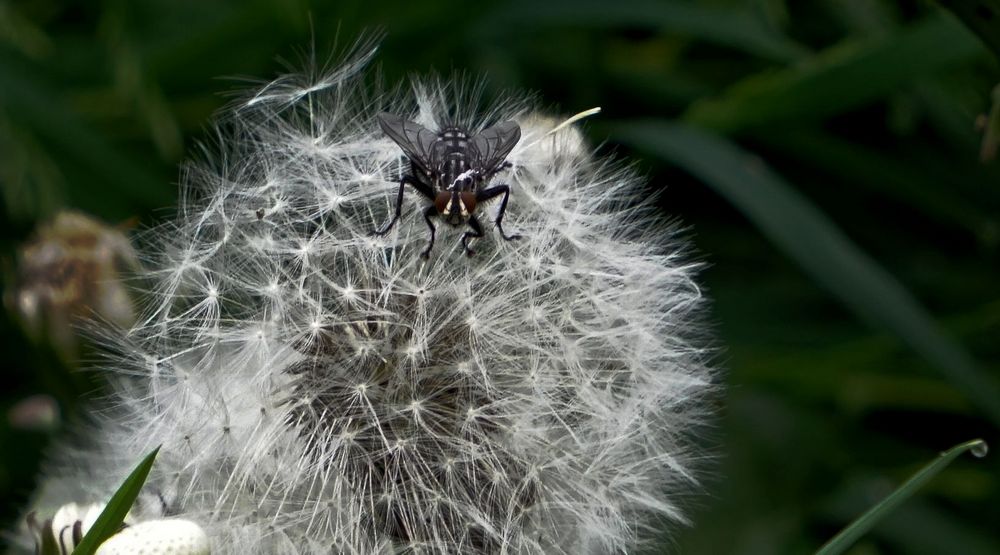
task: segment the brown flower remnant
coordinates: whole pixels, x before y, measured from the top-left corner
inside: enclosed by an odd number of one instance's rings
[[[50,342],[59,353],[71,359],[76,354],[77,340],[74,323],[82,318],[100,318],[118,326],[130,326],[136,318],[132,300],[121,279],[122,272],[131,272],[138,268],[138,259],[128,240],[122,232],[79,212],[65,211],[60,213],[49,223],[41,226],[34,235],[19,251],[12,286],[5,295],[4,301],[7,309],[18,315],[27,330],[36,338]]]

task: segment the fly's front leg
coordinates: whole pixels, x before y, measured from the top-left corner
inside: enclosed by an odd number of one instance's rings
[[[477,203],[488,201],[502,194],[503,196],[495,222],[502,237],[507,241],[516,240],[521,238],[521,234],[513,234],[508,236],[504,231],[502,227],[502,220],[505,214],[511,188],[507,185],[499,185],[477,192],[476,197]]]
[[[377,236],[385,235],[395,224],[400,219],[405,186],[408,184],[420,193],[431,200],[433,200],[434,196],[430,188],[416,179],[411,175],[406,175],[399,181],[399,187],[393,216],[389,222],[381,228],[372,233]]]
[[[473,215],[469,219],[467,223],[472,229],[472,231],[466,232],[463,236],[461,242],[467,256],[471,257],[476,253],[468,245],[468,240],[474,238],[479,238],[483,236],[482,228],[477,218]]]
[[[431,218],[437,214],[436,206],[432,205],[426,208],[423,212],[424,218],[430,230],[430,240],[428,245],[420,255],[422,258],[427,259],[434,245],[435,239],[435,234],[436,230]]]

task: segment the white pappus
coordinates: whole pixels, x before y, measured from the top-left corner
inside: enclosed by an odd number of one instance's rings
[[[617,553],[663,538],[663,527],[685,520],[680,507],[696,488],[695,463],[703,457],[692,441],[707,417],[712,378],[701,320],[703,297],[675,230],[657,220],[637,177],[619,164],[596,158],[576,128],[538,114],[527,100],[506,100],[483,112],[473,111],[464,84],[431,78],[414,85],[411,93],[377,93],[365,84],[363,68],[373,53],[367,50],[322,79],[289,74],[229,108],[218,123],[215,143],[184,171],[177,218],[140,236],[140,253],[152,278],[137,325],[119,334],[107,333],[113,354],[101,369],[114,377],[114,391],[75,446],[65,446],[48,467],[44,497],[54,505],[105,499],[142,456],[163,444],[148,483],[165,499],[165,515],[198,523],[211,540],[213,553]],[[516,121],[523,134],[496,178],[511,186],[506,220],[523,238],[508,243],[492,232],[477,239],[477,256],[464,257],[457,230],[438,223],[439,243],[430,259],[420,258],[428,237],[419,195],[407,190],[399,223],[382,237],[371,233],[390,218],[407,159],[375,120],[386,111],[433,130],[457,123],[475,133],[499,121]],[[479,208],[490,229],[496,202]]]

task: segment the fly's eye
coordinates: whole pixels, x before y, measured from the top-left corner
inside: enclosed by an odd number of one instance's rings
[[[442,191],[437,193],[435,200],[435,206],[439,214],[445,214],[447,208],[450,202],[451,198],[451,193],[447,191]]]
[[[469,192],[463,192],[459,194],[462,203],[465,208],[466,212],[470,213],[470,214],[474,212],[476,207],[476,197],[475,193]]]

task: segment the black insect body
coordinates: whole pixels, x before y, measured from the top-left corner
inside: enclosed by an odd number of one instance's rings
[[[502,237],[508,241],[521,238],[518,234],[507,235],[503,230],[502,224],[511,188],[505,184],[489,187],[489,182],[498,173],[511,165],[504,160],[520,139],[520,129],[517,123],[510,121],[499,123],[472,136],[460,127],[446,127],[436,132],[394,114],[382,113],[378,116],[380,128],[406,153],[411,165],[410,172],[401,178],[393,218],[374,234],[383,236],[400,219],[404,190],[407,183],[433,203],[422,212],[430,230],[430,242],[420,256],[427,258],[435,242],[435,227],[431,218],[439,217],[452,226],[468,225],[472,230],[464,233],[461,244],[470,257],[475,253],[467,244],[470,239],[482,237],[483,231],[475,213],[478,205],[502,195],[502,199],[495,222]]]

